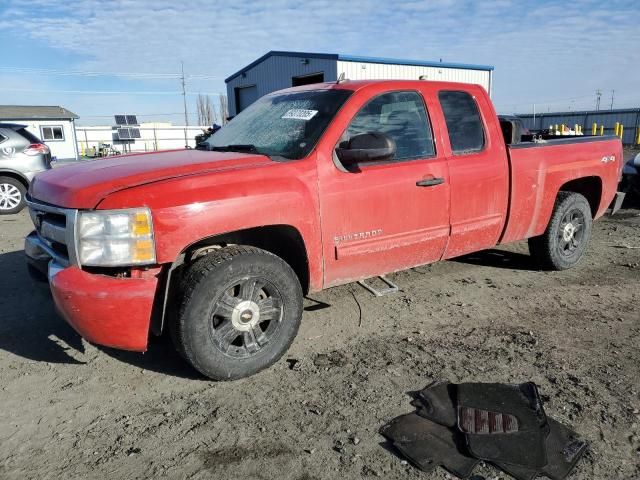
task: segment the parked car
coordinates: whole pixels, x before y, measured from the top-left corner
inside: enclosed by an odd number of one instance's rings
[[[621,186],[621,190],[622,190],[631,194],[640,195],[640,152],[624,164]]]
[[[30,182],[36,174],[51,168],[51,154],[49,148],[38,138],[26,130],[24,125],[8,123],[0,123],[0,215],[15,214],[22,210],[25,205],[25,195]]]
[[[89,341],[115,348],[146,351],[149,337],[169,329],[179,352],[194,368],[214,380],[238,379],[255,373],[279,360],[296,336],[303,312],[303,294],[465,254],[528,238],[531,255],[545,268],[559,270],[576,266],[586,250],[594,220],[601,216],[616,194],[622,166],[622,145],[618,137],[580,137],[507,145],[488,93],[478,85],[417,81],[344,81],[333,84],[308,85],[272,93],[255,102],[208,140],[206,150],[184,150],[131,155],[52,170],[38,176],[30,187],[29,207],[36,229],[25,240],[27,262],[47,275],[56,306],[69,323]]]

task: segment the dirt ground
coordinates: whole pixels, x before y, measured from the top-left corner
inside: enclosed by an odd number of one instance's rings
[[[403,291],[378,299],[357,285],[335,288],[309,298],[301,330],[289,353],[272,368],[251,378],[229,383],[214,383],[199,376],[180,360],[167,339],[156,339],[146,354],[120,352],[87,344],[55,314],[47,288],[30,281],[23,262],[22,239],[31,228],[27,213],[0,220],[0,479],[109,478],[279,479],[400,478],[444,479],[453,478],[440,468],[428,475],[414,469],[383,447],[377,429],[389,419],[412,410],[407,392],[421,388],[434,380],[504,382],[535,381],[540,387],[548,415],[574,427],[591,444],[571,479],[640,479],[640,209],[631,209],[597,222],[588,254],[576,269],[550,273],[537,271],[528,258],[526,242],[390,276]],[[474,480],[510,478],[490,466],[477,467]]]

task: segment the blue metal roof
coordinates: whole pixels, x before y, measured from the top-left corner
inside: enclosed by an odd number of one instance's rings
[[[273,56],[281,56],[305,58],[318,58],[367,63],[371,63],[418,66],[452,68],[490,71],[494,70],[494,66],[444,62],[438,61],[427,61],[404,59],[381,57],[375,57],[348,55],[324,53],[277,51],[270,51],[264,55],[225,79],[225,84],[233,79]]]

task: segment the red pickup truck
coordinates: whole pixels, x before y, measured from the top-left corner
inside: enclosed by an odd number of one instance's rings
[[[506,119],[501,124],[487,94],[480,86],[422,81],[347,81],[287,89],[262,97],[196,149],[129,155],[55,169],[37,176],[29,189],[28,204],[36,230],[27,236],[25,248],[31,272],[46,272],[55,303],[63,316],[86,340],[107,346],[138,351],[146,350],[149,336],[169,330],[181,355],[195,368],[212,379],[235,379],[252,374],[276,362],[292,343],[302,318],[304,293],[454,257],[528,238],[531,254],[547,269],[565,269],[577,264],[586,249],[594,220],[602,215],[616,193],[622,165],[622,145],[617,137],[593,137],[521,141]]]

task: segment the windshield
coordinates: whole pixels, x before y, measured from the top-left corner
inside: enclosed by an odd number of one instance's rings
[[[205,141],[205,147],[211,150],[246,151],[287,159],[299,159],[307,155],[315,146],[318,140],[339,109],[351,94],[351,90],[315,90],[269,95],[263,97],[245,109],[230,122]]]

